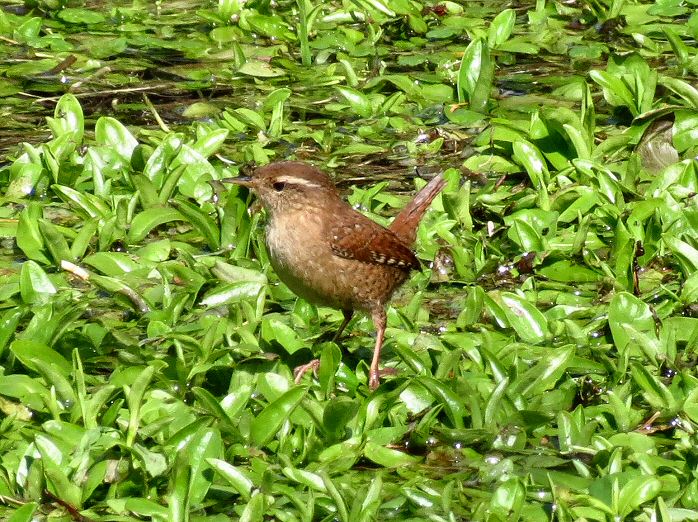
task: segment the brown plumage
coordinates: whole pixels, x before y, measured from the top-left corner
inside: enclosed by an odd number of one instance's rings
[[[269,214],[266,230],[266,241],[272,266],[279,277],[293,292],[310,302],[343,310],[345,319],[337,333],[338,337],[350,320],[355,309],[370,314],[377,329],[377,336],[368,384],[373,390],[379,385],[379,360],[386,324],[385,308],[393,293],[408,277],[412,269],[420,269],[420,264],[411,249],[418,225],[425,211],[446,183],[440,175],[431,180],[399,214],[387,229],[356,211],[343,201],[329,178],[318,169],[305,163],[291,161],[274,163],[257,169],[251,178],[232,178],[225,180],[249,187],[256,193]]]

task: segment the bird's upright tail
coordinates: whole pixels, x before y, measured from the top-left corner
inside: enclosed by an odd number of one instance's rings
[[[446,184],[446,181],[440,173],[430,181],[400,213],[396,217],[389,226],[389,230],[399,237],[406,245],[411,246],[414,242],[416,238],[417,229],[422,217],[435,197],[439,194]]]

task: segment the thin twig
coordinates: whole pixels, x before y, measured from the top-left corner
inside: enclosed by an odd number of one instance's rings
[[[163,131],[169,133],[170,129],[166,123],[162,120],[158,112],[155,107],[149,99],[147,94],[143,93],[142,96],[146,105],[151,112],[156,121],[160,127]]]
[[[93,97],[102,97],[114,94],[133,93],[154,90],[171,88],[172,84],[157,84],[159,85],[108,90],[73,94],[78,98]],[[56,102],[63,96],[45,97],[41,97],[25,92],[19,92],[18,95],[24,96],[30,98],[34,98],[34,102]]]
[[[74,83],[69,87],[68,92],[73,93],[85,83],[100,77],[108,73],[112,70],[110,66],[104,66],[92,74]]]
[[[149,312],[150,308],[146,301],[131,288],[122,284],[120,288],[115,291],[125,296],[126,296],[141,313],[144,314]],[[66,271],[74,275],[84,281],[89,281],[91,277],[90,272],[84,268],[65,260],[61,260],[61,268]]]
[[[44,490],[44,496],[48,497],[51,501],[61,506],[68,512],[72,519],[78,522],[92,522],[92,519],[89,518],[82,515],[77,508],[53,494],[48,490]]]

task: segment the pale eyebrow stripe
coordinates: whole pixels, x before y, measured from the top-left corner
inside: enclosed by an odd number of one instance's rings
[[[311,187],[319,187],[320,185],[310,180],[303,178],[290,175],[283,175],[276,178],[277,181],[292,184],[296,184]]]

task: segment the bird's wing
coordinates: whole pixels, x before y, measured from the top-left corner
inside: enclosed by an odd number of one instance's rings
[[[406,270],[421,268],[419,262],[410,248],[405,245],[394,233],[360,214],[351,219],[338,222],[329,227],[330,242],[333,253],[341,258],[354,259],[360,262],[392,266]]]

